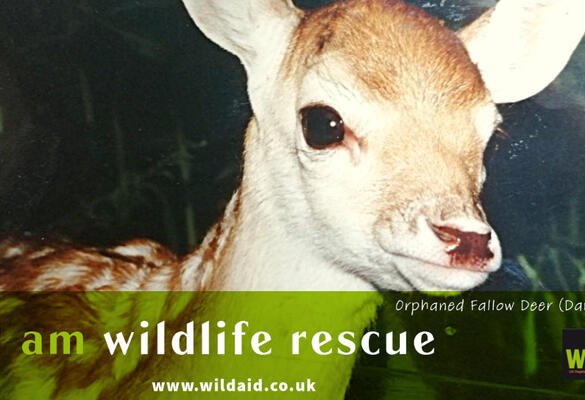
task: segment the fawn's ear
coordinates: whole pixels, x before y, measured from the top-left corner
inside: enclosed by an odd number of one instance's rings
[[[239,57],[242,62],[247,68],[255,62],[258,57],[265,56],[271,52],[276,41],[286,42],[290,34],[299,23],[302,13],[293,5],[292,0],[183,0],[184,4],[195,23],[208,38],[223,48]]]
[[[566,65],[585,32],[585,0],[500,0],[497,5],[458,33],[467,48],[471,58],[478,66],[484,80],[496,103],[516,102],[537,94],[552,82]]]

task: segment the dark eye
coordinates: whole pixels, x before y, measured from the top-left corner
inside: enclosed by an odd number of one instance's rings
[[[309,146],[318,149],[322,149],[339,142],[343,141],[345,131],[344,122],[338,113],[333,109],[327,106],[311,106],[302,108],[301,113],[303,133],[306,141]]]

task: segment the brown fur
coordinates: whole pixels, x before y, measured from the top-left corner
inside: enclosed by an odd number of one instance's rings
[[[306,15],[296,32],[289,58],[285,64],[285,70],[297,72],[299,67],[309,67],[325,54],[333,54],[348,63],[349,70],[354,71],[365,90],[386,99],[394,99],[398,97],[426,98],[435,105],[446,106],[459,106],[483,100],[487,95],[480,73],[470,59],[464,46],[454,33],[420,9],[397,0],[368,0],[339,2]]]
[[[135,239],[113,248],[85,248],[65,241],[38,239],[23,240],[11,238],[0,241],[0,287],[5,291],[28,290],[45,290],[82,291],[92,288],[94,290],[117,290],[141,270],[146,276],[162,268],[176,263],[177,259],[171,252],[158,243],[148,240]],[[75,274],[58,277],[59,268],[75,266]],[[111,278],[101,286],[93,287],[94,283],[99,281],[105,271],[111,272]],[[125,250],[137,247],[148,250],[148,254],[130,254]]]

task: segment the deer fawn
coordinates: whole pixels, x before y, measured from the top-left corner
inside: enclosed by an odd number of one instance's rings
[[[199,28],[212,40],[239,57],[247,72],[249,93],[254,115],[246,132],[243,180],[220,222],[212,228],[200,248],[178,264],[166,250],[150,242],[133,242],[108,251],[16,243],[4,243],[4,267],[0,272],[0,287],[10,290],[82,289],[271,290],[301,289],[368,290],[376,288],[399,290],[467,290],[481,283],[500,266],[501,252],[497,236],[487,222],[478,197],[486,174],[481,160],[484,148],[500,118],[494,103],[517,102],[544,89],[564,67],[585,31],[583,2],[568,0],[505,0],[456,35],[419,9],[396,0],[341,1],[314,12],[302,12],[285,0],[245,0],[237,4],[227,0],[184,0],[186,7]]]
[[[69,244],[56,246],[8,241],[0,249],[4,265],[0,272],[0,287],[9,290],[243,290],[468,290],[482,283],[502,262],[498,237],[488,223],[479,198],[486,174],[481,160],[488,140],[501,119],[494,104],[520,101],[544,89],[565,66],[584,33],[585,2],[572,0],[504,0],[456,35],[420,9],[398,0],[345,0],[311,12],[300,11],[288,0],[184,0],[185,6],[198,27],[210,40],[239,57],[248,75],[248,90],[254,116],[247,127],[242,182],[223,215],[197,250],[179,262],[163,248],[148,241],[134,241],[112,249],[81,249]],[[365,320],[374,317],[370,307]]]

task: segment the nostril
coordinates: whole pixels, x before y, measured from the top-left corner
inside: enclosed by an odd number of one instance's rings
[[[444,250],[450,255],[454,257],[460,262],[465,262],[491,259],[494,255],[488,246],[491,239],[491,232],[485,234],[481,233],[462,231],[453,227],[430,224],[431,228],[436,236],[448,246]]]
[[[430,224],[431,228],[437,237],[442,241],[447,244],[452,245],[459,245],[461,241],[460,237],[462,236],[463,232],[453,228],[439,226],[434,224]]]

